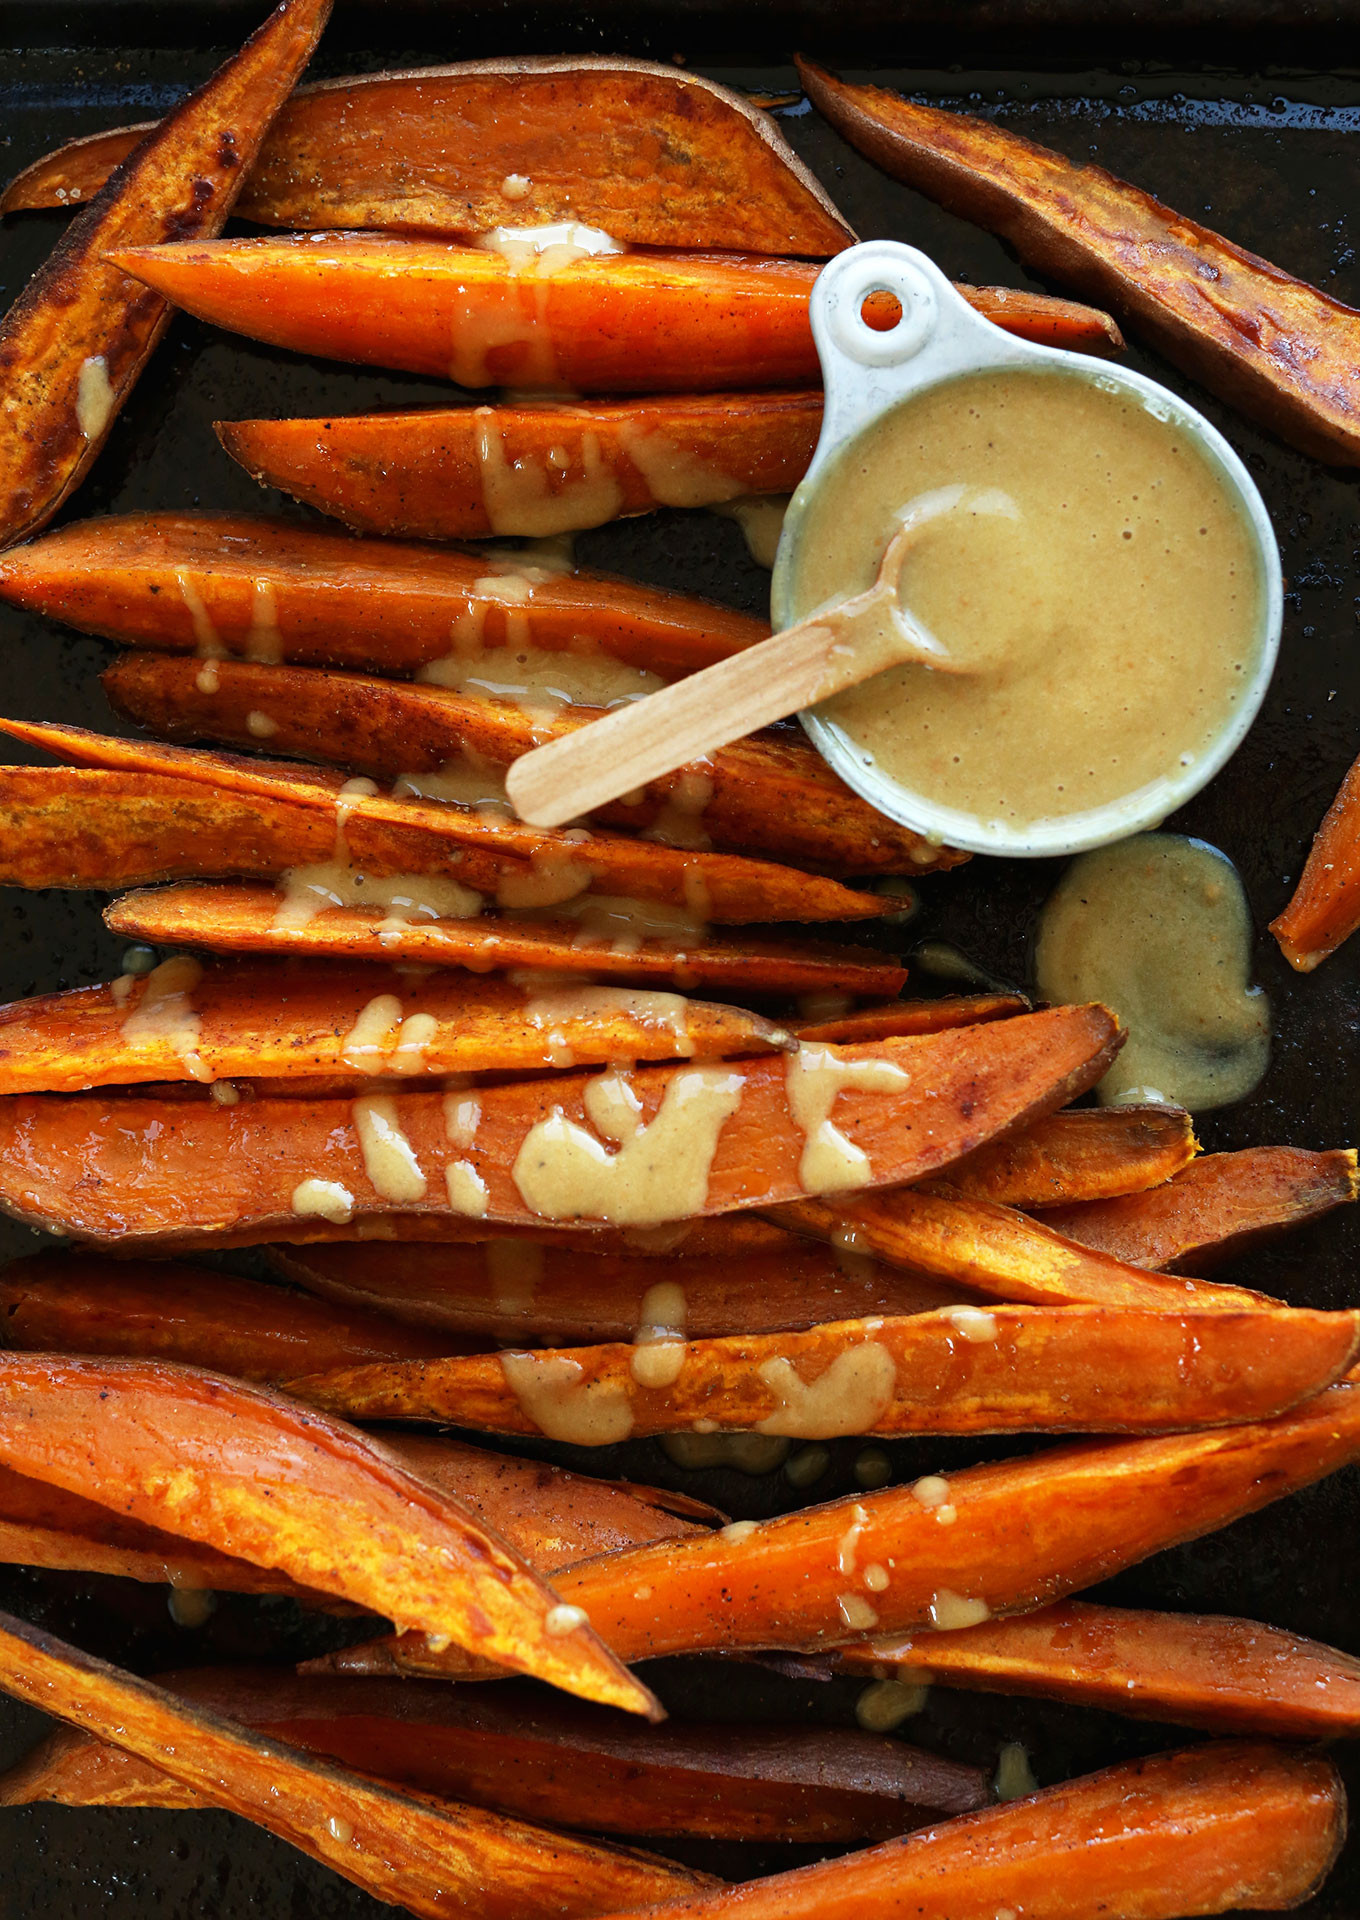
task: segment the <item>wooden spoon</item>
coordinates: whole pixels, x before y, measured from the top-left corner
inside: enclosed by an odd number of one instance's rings
[[[588,813],[762,727],[858,683],[894,664],[915,663],[946,672],[964,671],[902,607],[898,592],[900,570],[923,522],[915,519],[901,526],[888,545],[873,585],[768,639],[516,759],[506,778],[507,795],[523,822],[554,828]]]

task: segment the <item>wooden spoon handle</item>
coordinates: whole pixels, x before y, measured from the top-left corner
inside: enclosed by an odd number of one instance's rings
[[[819,699],[858,678],[843,629],[811,619],[611,713],[514,761],[507,775],[507,794],[521,819],[533,826],[556,827],[579,817]],[[838,683],[835,669],[842,664],[848,677]]]

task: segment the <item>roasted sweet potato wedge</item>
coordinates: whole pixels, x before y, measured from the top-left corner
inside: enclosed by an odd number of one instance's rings
[[[566,1345],[633,1340],[640,1329],[658,1324],[657,1315],[692,1339],[806,1328],[831,1320],[911,1313],[966,1302],[971,1295],[869,1260],[856,1260],[813,1242],[791,1236],[769,1248],[704,1255],[652,1256],[502,1238],[476,1243],[391,1246],[377,1243],[273,1249],[272,1263],[280,1273],[332,1301],[473,1341]]]
[[[860,1434],[1044,1432],[1154,1432],[1267,1418],[1324,1389],[1346,1372],[1360,1344],[1360,1315],[1279,1308],[1237,1313],[1180,1313],[1118,1307],[997,1307],[962,1306],[892,1318],[844,1321],[797,1332],[692,1340],[666,1322],[640,1326],[635,1343],[362,1363],[289,1381],[287,1391],[344,1418],[436,1421],[493,1433],[538,1435],[580,1445],[608,1445],[633,1437],[695,1429],[763,1432],[813,1440]]]
[[[10,864],[0,866],[0,876],[17,884],[113,887],[161,878],[289,875],[290,917],[306,919],[336,899],[380,903],[431,917],[469,918],[479,913],[487,892],[505,909],[552,908],[592,891],[659,903],[694,923],[877,918],[902,902],[844,886],[826,877],[739,856],[676,849],[615,834],[573,829],[545,832],[476,808],[384,797],[329,771],[97,735],[78,728],[0,720],[0,731],[76,764],[62,769],[0,768],[0,824],[8,808],[24,826]]]
[[[211,1804],[256,1821],[379,1898],[435,1920],[523,1920],[523,1916],[606,1914],[631,1900],[647,1906],[713,1884],[711,1877],[629,1850],[548,1831],[473,1807],[387,1786],[295,1749],[73,1648],[5,1614],[0,1617],[0,1689],[154,1765]]]
[[[1360,758],[1352,766],[1316,834],[1293,896],[1269,927],[1288,963],[1299,972],[1313,971],[1360,927]]]
[[[1165,1185],[1125,1198],[1097,1200],[1048,1213],[1046,1222],[1069,1238],[1130,1264],[1185,1274],[1205,1273],[1260,1241],[1354,1201],[1357,1196],[1356,1152],[1350,1149],[1317,1152],[1287,1147],[1261,1147],[1197,1158]]]
[[[821,392],[681,396],[625,402],[550,402],[324,418],[217,422],[217,434],[228,453],[259,481],[335,517],[357,532],[431,540],[483,538],[492,535],[546,536],[588,528],[660,507],[702,508],[745,496],[791,493],[810,463],[821,426]]]
[[[824,1727],[813,1741],[783,1727],[678,1725],[640,1729],[627,1717],[509,1688],[472,1691],[416,1682],[294,1675],[274,1669],[209,1669],[165,1676],[158,1682],[179,1697],[300,1748],[419,1792],[448,1796],[557,1826],[623,1835],[851,1844],[889,1837],[936,1816],[968,1812],[986,1803],[988,1785],[981,1771],[881,1737]],[[0,1806],[52,1801],[67,1805],[201,1807],[202,1798],[150,1763],[74,1729],[63,1727],[0,1778]]]
[[[431,241],[357,233],[330,237],[290,236],[123,248],[111,257],[117,266],[203,320],[294,350],[447,378],[464,387],[567,388],[575,392],[634,393],[806,386],[821,375],[808,314],[808,298],[819,269],[815,264],[730,253],[597,254],[556,263],[545,253],[522,267],[497,253]],[[1044,296],[963,286],[960,293],[1006,331],[1108,351],[1120,338],[1109,317],[1089,309],[1054,310]]]
[[[833,1014],[818,1006],[815,1018],[800,1018],[788,1024],[800,1041],[844,1044],[939,1031],[955,1026],[976,1024],[1032,1010],[1028,1001],[1018,994],[998,993],[967,996],[947,996],[931,1000],[891,1000]]]
[[[315,966],[250,960],[204,965],[179,955],[143,977],[122,976],[108,986],[78,989],[0,1007],[0,1092],[67,1091],[146,1082],[268,1080],[281,1092],[293,1081],[333,1075],[361,1090],[366,1078],[395,1077],[412,1082],[457,1073],[540,1071],[559,1065],[630,1059],[719,1058],[791,1047],[787,1031],[747,1010],[637,989],[563,985],[556,979],[440,973],[413,977],[381,965]]]
[[[523,1557],[536,1572],[546,1574],[593,1555],[688,1535],[723,1517],[714,1510],[681,1494],[599,1479],[439,1437],[390,1430],[380,1438],[407,1470],[448,1494]],[[76,1494],[0,1467],[0,1563],[112,1575],[178,1588],[283,1594],[327,1611],[352,1612],[354,1607],[314,1588],[302,1586],[274,1568],[263,1567],[130,1518]]]
[[[1191,1163],[1197,1150],[1191,1116],[1181,1108],[1161,1106],[1121,1106],[1105,1108],[1079,1108],[1052,1114],[1017,1133],[991,1143],[949,1170],[947,1185],[951,1193],[1004,1206],[1043,1210],[1059,1203],[1140,1192],[1162,1184]]]
[[[998,1299],[1057,1305],[1085,1302],[1179,1310],[1239,1310],[1276,1304],[1265,1296],[1234,1286],[1155,1274],[1056,1232],[1051,1226],[1009,1207],[947,1191],[947,1182],[932,1182],[930,1188],[836,1199],[802,1199],[772,1210],[771,1217],[783,1225],[946,1283],[962,1285]]]
[[[1198,1538],[1329,1474],[1360,1456],[1360,1385],[1349,1379],[1274,1420],[1189,1434],[1069,1443],[1042,1452],[837,1501],[720,1534],[620,1554],[564,1571],[554,1582],[564,1602],[583,1607],[606,1643],[627,1661],[674,1653],[778,1646],[802,1652],[876,1633],[972,1627],[997,1614],[1026,1612],[1079,1591],[1169,1546]],[[313,1664],[327,1671],[484,1676],[487,1670],[454,1649],[432,1650],[423,1634],[406,1634],[346,1649]]]
[[[17,1351],[120,1355],[181,1361],[254,1381],[281,1381],[301,1371],[358,1364],[364,1359],[432,1356],[449,1353],[449,1342],[379,1314],[328,1303],[232,1274],[170,1262],[106,1261],[80,1253],[51,1252],[16,1261],[0,1270],[0,1346]]]
[[[283,109],[245,183],[236,212],[262,224],[288,228],[382,228],[473,235],[500,227],[584,221],[636,246],[712,247],[817,257],[837,252],[855,239],[818,182],[792,153],[769,117],[731,90],[671,64],[580,56],[481,61],[405,72],[352,75],[300,89]],[[71,142],[18,175],[0,202],[0,211],[75,204],[95,191],[145,129],[130,126]]]
[[[6,429],[0,440],[0,548],[44,526],[87,471],[167,324],[171,306],[113,264],[109,256],[119,248],[220,233],[271,122],[309,58],[330,11],[330,0],[284,0],[267,21],[207,83],[133,146],[0,322],[0,397]]]
[[[160,655],[129,653],[104,674],[104,686],[114,707],[165,738],[258,746],[261,713],[271,718],[270,747],[392,783],[403,793],[509,808],[501,773],[520,755],[597,717],[600,708],[547,712],[480,692],[294,667],[225,661],[215,666],[206,691],[197,661]],[[614,803],[592,817],[671,845],[750,852],[844,874],[918,874],[958,864],[968,856],[932,843],[878,813],[844,784],[801,734],[782,730],[746,738],[649,786],[641,799]],[[475,656],[466,668],[474,677],[480,669]]]
[[[996,124],[905,100],[874,86],[850,85],[804,60],[799,71],[813,103],[845,137],[891,174],[1001,235],[1031,267],[1111,307],[1187,372],[1303,450],[1327,461],[1348,465],[1360,462],[1360,414],[1353,400],[1353,368],[1360,349],[1360,313],[1098,167],[1079,164]]]
[[[327,665],[410,675],[451,660],[464,672],[471,654],[531,649],[552,653],[565,673],[617,664],[670,680],[703,667],[769,635],[768,624],[691,597],[597,574],[551,570],[528,558],[462,554],[388,541],[363,541],[261,516],[165,512],[108,516],[74,523],[0,558],[0,598],[104,637],[162,651]],[[607,698],[650,684],[634,671]]]
[[[1016,1619],[992,1621],[944,1636],[928,1632],[846,1648],[836,1656],[837,1670],[880,1677],[929,1678],[949,1687],[1045,1698],[1224,1733],[1257,1733],[1298,1740],[1353,1736],[1360,1727],[1360,1662],[1337,1650],[1257,1622],[1232,1617],[1166,1613],[1070,1601]]]
[[[111,1508],[123,1515],[273,1569],[388,1617],[471,1643],[512,1665],[606,1703],[652,1712],[652,1697],[612,1658],[585,1626],[554,1615],[555,1596],[518,1556],[459,1505],[351,1427],[301,1411],[287,1399],[207,1373],[157,1362],[8,1354],[0,1356],[0,1463]]]
[[[1002,1920],[1007,1914],[1056,1920],[1187,1920],[1187,1916],[1298,1906],[1318,1887],[1340,1852],[1345,1832],[1345,1792],[1340,1776],[1324,1756],[1262,1744],[1224,1743],[1139,1760],[882,1845],[723,1891],[678,1900],[671,1912],[679,1920],[888,1920],[907,1913],[915,1920]]]
[[[188,1591],[207,1590],[286,1595],[313,1607],[348,1613],[356,1610],[332,1595],[299,1584],[283,1572],[258,1565],[134,1519],[91,1500],[0,1466],[0,1563],[90,1574],[111,1575]]]
[[[439,1093],[369,1094],[357,1100],[260,1100],[233,1105],[126,1095],[12,1096],[0,1101],[0,1206],[29,1222],[60,1227],[77,1238],[137,1247],[194,1233],[271,1229],[303,1215],[344,1222],[367,1213],[435,1214],[533,1226],[545,1220],[641,1227],[782,1201],[847,1178],[886,1185],[921,1178],[999,1133],[1066,1102],[1099,1078],[1120,1041],[1113,1015],[1092,1006],[1062,1008],[940,1034],[789,1055],[709,1066],[654,1066],[600,1077],[559,1075],[479,1089],[475,1112],[450,1112]]]
[[[200,947],[222,952],[393,962],[467,968],[477,973],[519,969],[673,987],[684,993],[706,988],[740,999],[752,994],[794,994],[832,990],[873,995],[900,991],[907,972],[892,956],[867,947],[701,933],[696,939],[692,925],[628,900],[587,895],[589,911],[563,918],[561,909],[525,920],[485,914],[474,920],[429,919],[402,921],[387,908],[334,904],[319,896],[319,914],[302,926],[289,923],[284,894],[266,886],[186,885],[131,893],[106,908],[105,921],[114,932],[164,945]]]

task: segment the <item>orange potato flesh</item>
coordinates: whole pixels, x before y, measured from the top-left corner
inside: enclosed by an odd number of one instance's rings
[[[563,989],[546,983],[454,972],[414,978],[380,965],[312,967],[270,961],[228,961],[202,970],[181,960],[148,976],[11,1003],[0,1009],[0,1092],[67,1091],[154,1081],[272,1079],[280,1092],[296,1081],[334,1074],[361,1091],[366,1078],[398,1077],[411,1082],[459,1072],[547,1071],[566,1056],[581,1064],[622,1059],[715,1058],[762,1052],[788,1043],[780,1027],[743,1009],[620,988]]]
[[[1200,1157],[1163,1186],[1121,1199],[1092,1200],[1048,1213],[1046,1222],[1071,1239],[1133,1265],[1193,1274],[1206,1272],[1263,1239],[1355,1201],[1358,1193],[1355,1149],[1316,1152],[1286,1147],[1262,1147]]]
[[[313,1211],[342,1220],[370,1213],[469,1214],[488,1224],[538,1225],[544,1217],[636,1226],[774,1204],[800,1194],[806,1136],[789,1109],[784,1060],[766,1058],[702,1067],[642,1066],[629,1077],[639,1125],[632,1157],[594,1200],[581,1188],[580,1154],[600,1162],[600,1137],[586,1127],[588,1076],[563,1074],[480,1088],[475,1130],[467,1144],[451,1145],[443,1095],[417,1092],[383,1097],[379,1110],[342,1100],[258,1100],[234,1105],[127,1095],[10,1096],[0,1101],[0,1207],[33,1224],[58,1225],[78,1239],[146,1246],[188,1234],[270,1230]],[[839,1083],[830,1102],[840,1128],[857,1143],[867,1179],[885,1186],[922,1178],[1001,1132],[1067,1102],[1102,1075],[1120,1040],[1113,1016],[1093,1006],[1064,1008],[932,1035],[826,1050],[819,1073],[863,1068],[880,1083],[868,1091]],[[521,1189],[556,1164],[568,1186],[537,1208]],[[689,1118],[658,1117],[665,1100],[670,1117],[701,1101],[714,1136],[711,1154]],[[671,1162],[697,1146],[662,1148],[666,1138],[702,1145],[703,1153],[677,1186]],[[634,1186],[614,1189],[642,1161]],[[400,1179],[387,1168],[393,1151],[400,1159]],[[452,1200],[447,1168],[460,1168]]]
[[[1101,1306],[1046,1308],[997,1306],[989,1310],[966,1307],[816,1326],[809,1331],[453,1357],[363,1362],[289,1381],[288,1392],[346,1418],[447,1421],[469,1429],[594,1445],[702,1427],[825,1440],[845,1434],[1048,1432],[1151,1432],[1267,1418],[1330,1386],[1352,1363],[1360,1337],[1358,1315],[1278,1308],[1254,1312],[1186,1314]]]
[[[195,659],[129,653],[105,672],[104,686],[114,707],[164,738],[258,745],[258,715],[272,718],[271,748],[438,795],[442,785],[415,777],[455,770],[478,776],[485,792],[504,796],[499,772],[529,750],[589,722],[600,710],[569,708],[552,717],[516,704],[441,688],[317,670],[232,661],[217,663],[205,693]],[[613,803],[591,817],[674,845],[755,853],[833,872],[918,874],[955,865],[967,858],[898,826],[864,802],[836,776],[801,734],[783,730],[749,737],[648,786],[643,801]]]
[[[20,885],[117,885],[159,878],[280,873],[294,867],[348,865],[378,875],[439,875],[509,908],[552,907],[593,891],[659,903],[703,922],[879,918],[895,904],[883,896],[852,890],[828,878],[734,855],[683,851],[610,833],[544,832],[474,808],[395,799],[349,790],[339,773],[94,734],[74,727],[0,720],[0,731],[76,764],[61,769],[21,767],[0,770],[0,804],[8,802],[26,830],[3,872]],[[120,841],[117,802],[130,814],[143,843],[131,848]],[[164,821],[154,819],[153,799],[166,811]],[[246,797],[254,831],[241,818]],[[201,840],[194,828],[200,818],[208,830]],[[469,917],[482,902],[467,901]]]
[[[945,996],[934,1000],[886,1001],[837,1014],[793,1021],[789,1027],[801,1041],[844,1044],[943,1030],[952,1026],[974,1024],[1032,1010],[1028,1001],[1018,994],[997,993],[968,996]]]
[[[166,1675],[160,1683],[177,1695],[294,1746],[409,1788],[496,1808],[521,1818],[622,1835],[857,1843],[892,1836],[935,1815],[966,1812],[986,1803],[988,1785],[982,1772],[882,1737],[823,1728],[812,1744],[791,1729],[750,1725],[638,1727],[620,1716],[510,1689],[490,1693],[405,1681],[373,1681],[234,1668]],[[70,1728],[61,1728],[0,1779],[0,1805],[34,1804],[197,1807],[203,1800],[150,1763]]]
[[[1046,1698],[1228,1734],[1255,1733],[1300,1740],[1353,1735],[1360,1726],[1360,1663],[1345,1653],[1257,1622],[1230,1617],[1165,1613],[1070,1601],[1015,1619],[990,1622],[947,1635],[923,1634],[842,1649],[836,1657],[837,1670],[880,1677],[929,1678],[949,1687]]]
[[[815,257],[835,253],[855,239],[819,184],[788,148],[772,120],[740,95],[694,73],[645,61],[577,57],[480,61],[413,71],[349,76],[298,89],[280,113],[246,179],[236,211],[240,217],[284,228],[387,228],[472,235],[496,228],[572,221],[600,227],[631,245],[724,248]],[[25,169],[0,200],[0,210],[69,205],[89,196],[145,130],[132,126],[71,142]]]
[[[991,1201],[954,1194],[945,1180],[925,1189],[836,1199],[799,1200],[774,1210],[772,1217],[782,1225],[951,1284],[959,1284],[1000,1299],[1054,1305],[1087,1302],[1168,1309],[1237,1310],[1272,1304],[1265,1296],[1237,1287],[1155,1274],[1061,1235],[1043,1221]]]
[[[389,1430],[382,1441],[407,1470],[454,1498],[543,1575],[597,1554],[688,1535],[723,1516],[685,1496],[626,1483],[606,1481],[438,1437]],[[113,1575],[178,1588],[285,1594],[313,1608],[350,1613],[354,1608],[275,1569],[263,1567],[131,1518],[78,1495],[0,1466],[0,1563]]]
[[[792,493],[810,463],[821,427],[821,392],[703,395],[593,403],[542,402],[334,418],[222,421],[215,426],[225,450],[261,484],[280,489],[361,533],[430,540],[485,538],[492,535],[544,536],[583,529],[664,506],[698,508],[746,496]]]
[[[738,1530],[619,1555],[565,1571],[554,1582],[564,1602],[585,1608],[597,1632],[626,1661],[684,1652],[777,1646],[803,1652],[877,1635],[976,1625],[991,1615],[1028,1612],[1095,1584],[1165,1548],[1201,1537],[1343,1467],[1360,1455],[1360,1387],[1353,1377],[1273,1420],[1183,1434],[1067,1443],[1027,1457],[949,1473],[941,1506],[929,1506],[907,1485],[836,1501]],[[407,1634],[351,1647],[315,1663],[322,1670],[485,1677],[488,1669],[456,1650],[433,1651],[423,1634]],[[866,1587],[863,1575],[872,1566],[891,1570],[887,1586]],[[847,1538],[853,1547],[855,1573],[846,1573]]]
[[[1285,958],[1296,971],[1311,972],[1342,945],[1360,925],[1360,763],[1358,759],[1348,772],[1313,841],[1300,878],[1290,901],[1269,925]]]
[[[433,1920],[523,1920],[523,1916],[595,1916],[630,1901],[646,1905],[714,1884],[712,1878],[627,1849],[570,1837],[468,1806],[386,1786],[280,1743],[58,1641],[36,1628],[2,1614],[0,1621],[0,1689],[156,1765],[207,1801],[262,1825],[376,1896]]]
[[[260,516],[161,512],[109,516],[73,523],[0,558],[0,598],[106,638],[161,651],[344,667],[406,675],[447,659],[458,641],[470,650],[530,645],[550,652],[598,652],[669,679],[698,670],[769,635],[768,624],[694,598],[588,572],[560,572],[393,541],[363,540]]]
[[[789,1236],[769,1248],[701,1255],[656,1256],[628,1251],[610,1253],[509,1239],[460,1244],[356,1244],[274,1249],[272,1263],[280,1273],[330,1300],[461,1338],[513,1344],[571,1345],[631,1339],[648,1321],[644,1300],[656,1285],[676,1286],[683,1296],[685,1329],[690,1338],[807,1328],[829,1320],[910,1313],[965,1301],[970,1295],[874,1262],[839,1259],[831,1249]]]
[[[81,481],[168,323],[171,307],[113,264],[108,256],[123,247],[220,232],[271,122],[307,62],[330,12],[330,0],[285,0],[233,58],[131,150],[0,321],[0,392],[6,429],[0,440],[0,548],[40,529]]]
[[[949,1193],[1008,1207],[1048,1209],[1056,1203],[1098,1199],[1158,1187],[1191,1163],[1197,1149],[1191,1117],[1183,1109],[1160,1106],[1123,1106],[1107,1108],[1079,1108],[1050,1115],[1018,1133],[991,1143],[948,1171]]]
[[[476,920],[411,921],[394,928],[385,910],[344,906],[327,909],[303,927],[278,925],[284,896],[265,886],[185,885],[131,893],[107,907],[103,918],[114,932],[159,945],[199,947],[226,953],[414,963],[436,967],[464,967],[479,974],[512,968],[591,976],[643,985],[666,985],[685,993],[707,988],[738,1000],[752,994],[793,994],[831,990],[874,995],[900,991],[906,971],[895,959],[873,949],[836,944],[705,934],[696,941],[686,934],[641,932],[633,915],[621,914],[612,930],[605,915],[599,932],[567,919],[513,920],[485,914]]]
[[[1038,1920],[1175,1920],[1233,1910],[1297,1907],[1317,1888],[1337,1858],[1345,1835],[1345,1792],[1339,1775],[1325,1757],[1260,1744],[1226,1743],[1139,1760],[858,1853],[673,1904],[674,1920],[889,1920],[908,1914],[912,1920],[990,1920],[1010,1913]]]
[[[236,1275],[171,1262],[105,1261],[80,1253],[51,1252],[16,1261],[0,1270],[0,1344],[12,1351],[85,1353],[171,1360],[212,1368],[251,1381],[280,1381],[305,1371],[360,1363],[360,1359],[432,1357],[449,1351],[447,1342],[376,1313],[328,1304]]]
[[[564,387],[578,392],[637,393],[807,385],[820,375],[807,307],[817,265],[752,255],[701,253],[595,255],[540,273],[534,265],[521,270],[496,253],[433,241],[361,233],[337,235],[319,244],[306,235],[123,249],[113,256],[116,264],[200,319],[296,351],[448,378],[463,386]],[[1022,334],[1060,332],[1067,346],[1090,345],[1106,350],[1119,339],[1108,317],[1088,309],[1052,310],[1043,296],[961,287],[959,291],[1002,329]]]
[[[653,1699],[582,1625],[557,1634],[546,1625],[556,1597],[517,1555],[458,1504],[351,1427],[302,1410],[284,1398],[218,1376],[158,1362],[5,1354],[0,1363],[0,1464],[117,1510],[120,1514],[273,1569],[389,1618],[476,1644],[483,1653],[605,1703],[653,1713]]]
[[[886,171],[999,234],[1038,272],[1114,308],[1175,362],[1222,397],[1318,459],[1350,465],[1360,462],[1360,429],[1352,399],[1353,370],[1360,347],[1360,313],[1098,167],[1080,165],[995,123],[910,102],[876,87],[850,85],[808,62],[799,62],[800,77],[815,105],[842,134]]]

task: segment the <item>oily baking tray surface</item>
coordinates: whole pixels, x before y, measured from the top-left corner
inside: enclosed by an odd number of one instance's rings
[[[1253,1099],[1200,1123],[1209,1150],[1265,1141],[1324,1147],[1355,1141],[1360,940],[1308,978],[1291,975],[1263,927],[1287,896],[1313,831],[1360,742],[1360,521],[1355,478],[1296,455],[1135,347],[1129,361],[1189,395],[1228,434],[1260,484],[1280,539],[1289,592],[1281,662],[1267,705],[1244,748],[1207,792],[1169,824],[1221,846],[1241,868],[1259,929],[1255,975],[1273,999],[1276,1035],[1271,1071]],[[1090,71],[1060,65],[1074,43],[1027,7],[1029,71],[989,45],[990,70],[883,66],[872,77],[940,102],[991,114],[1079,159],[1095,158],[1337,296],[1360,306],[1360,77],[1255,70],[1176,70],[1124,58],[1141,41],[1129,7]],[[323,1920],[393,1913],[265,1834],[223,1815],[39,1809],[0,1813],[0,1914],[48,1919]],[[142,508],[296,509],[260,490],[216,447],[214,417],[360,410],[450,399],[437,384],[310,361],[179,320],[173,326],[75,503],[73,516]],[[0,164],[6,177],[64,138],[160,112],[211,69],[243,21],[235,7],[224,29],[205,5],[192,13],[215,44],[187,47],[184,11],[108,8],[28,6],[21,11],[35,43],[75,33],[99,50],[7,52],[0,64]],[[1356,1573],[1360,1476],[1354,1468],[1205,1542],[1158,1556],[1105,1589],[1127,1603],[1245,1614],[1360,1652]],[[331,1632],[292,1609],[228,1596],[204,1628],[177,1628],[161,1588],[0,1568],[0,1604],[144,1673],[216,1660],[296,1660]],[[938,1691],[904,1733],[961,1759],[992,1766],[1003,1743],[1023,1741],[1042,1785],[1195,1736],[1057,1706]],[[963,279],[1038,285],[998,242],[881,176],[808,111],[790,110],[780,123],[862,236],[910,239]],[[1002,981],[1026,981],[1036,913],[1060,865],[981,861],[926,884],[919,922],[884,934],[887,944],[950,941]],[[581,536],[582,561],[761,611],[769,579],[748,560],[736,526],[713,515],[670,512]],[[607,16],[489,12],[470,34],[432,31],[432,8],[410,13],[411,41],[380,42],[373,9],[342,11],[317,71],[348,71],[498,51],[608,45]],[[123,947],[103,931],[95,896],[0,892],[0,998],[109,978]],[[116,729],[97,683],[104,645],[0,607],[1,712]],[[651,1675],[673,1710],[694,1717],[851,1725],[856,1688],[672,1661]],[[795,1493],[782,1475],[681,1474],[650,1441],[600,1453],[543,1448],[589,1469],[683,1486],[750,1518],[853,1491],[856,1442],[831,1443],[832,1467],[810,1492]],[[720,79],[777,93],[792,87],[787,32],[769,24],[767,66],[723,65],[750,55],[750,34],[723,42],[723,18],[697,7],[631,11],[626,50],[688,57]],[[1302,1304],[1352,1304],[1360,1224],[1352,1210],[1240,1264],[1241,1277]],[[11,301],[62,227],[59,214],[13,217],[0,232],[0,307]],[[897,1478],[1007,1451],[997,1442],[888,1443]],[[1353,1845],[1308,1916],[1350,1920],[1360,1911],[1360,1845]],[[691,1847],[687,1857],[735,1878],[791,1863],[790,1850]],[[0,1765],[22,1753],[41,1727],[38,1716],[0,1699]],[[107,51],[107,20],[116,14],[162,42],[156,50]],[[808,7],[798,12],[808,52],[864,59],[863,46],[817,34]],[[0,1221],[0,1257],[28,1250],[39,1236]],[[1218,57],[1261,58],[1260,42],[1223,34]],[[880,57],[905,60],[911,35],[899,30]],[[1341,1752],[1354,1792],[1360,1773]]]

